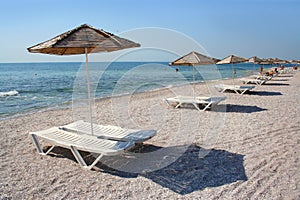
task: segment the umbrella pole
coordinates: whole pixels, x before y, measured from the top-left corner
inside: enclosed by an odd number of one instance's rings
[[[88,66],[88,55],[87,48],[85,48],[86,62],[86,71],[87,81],[88,97],[89,109],[89,113],[91,128],[91,133],[93,136],[94,131],[93,133],[93,128],[92,113],[92,109],[90,95],[90,78]]]
[[[233,63],[231,63],[232,67],[233,72],[232,70],[233,76],[233,84],[235,87],[235,79],[234,81],[235,77],[235,71],[233,67]]]
[[[195,80],[194,69],[194,65],[192,65],[193,71],[193,96],[195,99]]]

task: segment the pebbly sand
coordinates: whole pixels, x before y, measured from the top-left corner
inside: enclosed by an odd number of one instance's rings
[[[266,85],[258,86],[249,94],[239,95],[232,93],[218,93],[211,86],[222,81],[195,85],[199,95],[210,93],[214,95],[225,96],[228,98],[210,111],[200,112],[191,107],[175,109],[167,105],[162,99],[173,96],[171,89],[178,94],[183,94],[187,91],[184,87],[167,89],[128,96],[104,99],[98,102],[96,108],[96,123],[116,125],[132,128],[153,129],[159,130],[158,134],[142,146],[137,147],[124,155],[110,158],[104,158],[102,163],[98,163],[93,171],[84,170],[74,159],[69,150],[57,147],[47,156],[39,156],[27,132],[40,130],[69,123],[73,121],[72,109],[66,109],[41,112],[18,117],[0,122],[0,139],[1,143],[0,154],[1,161],[0,180],[0,199],[300,199],[300,170],[299,154],[300,128],[299,103],[300,73],[296,72],[293,76],[286,74],[269,81]],[[232,83],[232,80],[227,80],[222,83]],[[158,154],[150,154],[158,150]]]

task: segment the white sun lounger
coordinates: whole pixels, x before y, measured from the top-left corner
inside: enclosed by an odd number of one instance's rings
[[[294,68],[289,67],[288,68],[280,69],[279,72],[281,74],[292,74],[296,71],[292,69]]]
[[[242,95],[246,92],[251,90],[256,87],[254,86],[248,86],[244,85],[242,86],[238,85],[234,85],[218,84],[220,85],[215,85],[215,88],[222,93],[229,90],[232,91],[237,92],[235,93],[240,94]]]
[[[244,83],[242,84],[253,84],[260,85],[264,84],[269,80],[267,79],[262,79],[264,80],[260,79],[256,79],[252,78],[254,79],[246,78],[241,78],[243,79],[239,79]]]
[[[177,108],[178,108],[185,104],[190,104],[194,105],[194,107],[200,111],[204,111],[212,107],[210,106],[215,105],[222,101],[226,99],[226,97],[201,97],[183,96],[176,96],[178,97],[168,98],[164,100],[169,104],[167,105],[171,105],[174,103],[178,104],[174,107]],[[202,105],[204,107],[202,110],[198,107]]]
[[[111,140],[100,139],[96,136],[89,135],[85,134],[79,134],[62,130],[57,127],[54,127],[49,129],[41,131],[35,132],[31,132],[30,134],[37,149],[40,154],[45,155],[49,153],[56,146],[64,147],[70,149],[78,162],[81,166],[87,169],[92,169],[99,161],[103,156],[113,156],[121,154],[126,150],[134,146],[134,142],[115,141]],[[88,166],[82,157],[78,150],[99,154],[91,165]],[[44,153],[38,141],[38,137],[49,142],[53,145],[48,151]]]
[[[262,80],[266,80],[264,79],[269,80],[273,79],[272,78],[277,76],[277,74],[272,75],[268,76],[264,75],[254,75],[250,77],[252,78]]]
[[[131,141],[135,143],[141,143],[151,138],[156,135],[157,131],[155,130],[143,130],[125,129],[120,127],[108,125],[104,125],[92,124],[93,126],[93,134],[97,136],[98,136],[98,138],[115,140],[120,141]],[[65,125],[60,127],[60,129],[68,131],[86,134],[91,134],[91,124],[82,120],[80,120],[67,125]]]

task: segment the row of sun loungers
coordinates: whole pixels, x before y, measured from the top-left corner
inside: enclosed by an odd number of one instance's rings
[[[127,129],[115,126],[93,124],[81,120],[59,127],[55,127],[45,130],[29,133],[38,152],[43,155],[46,155],[52,151],[55,146],[64,147],[70,149],[76,160],[83,168],[92,169],[99,161],[104,156],[113,156],[121,154],[135,146],[136,144],[145,142],[153,137],[157,134],[157,130],[141,130]],[[175,97],[164,99],[168,105],[178,108],[182,107],[185,105],[193,105],[198,111],[205,111],[218,104],[227,98],[224,96],[213,96],[202,97],[198,96],[194,97],[190,96],[179,96]],[[218,91],[222,93],[226,91],[233,91],[238,94],[244,95],[243,94],[255,88],[255,86],[243,85],[232,85],[220,84],[214,86]],[[254,84],[261,85],[272,79],[269,77],[257,76],[252,78],[244,78],[240,80],[245,84],[254,83]],[[97,154],[92,164],[88,165],[81,155],[79,151],[84,151]],[[52,145],[45,153],[43,150],[38,139],[42,139],[52,144]]]
[[[279,74],[292,74],[297,70],[292,69],[294,68],[288,67],[290,68],[285,68],[278,71]]]
[[[46,155],[52,151],[55,146],[58,146],[70,149],[78,163],[85,169],[92,169],[99,161],[104,156],[113,156],[121,154],[135,146],[135,144],[144,142],[155,136],[157,132],[156,130],[143,130],[125,129],[117,126],[93,124],[81,120],[60,127],[56,127],[36,132],[30,132],[30,134],[38,152],[42,155]],[[226,99],[226,97],[194,97],[180,96],[177,97],[165,99],[168,104],[177,103],[176,108],[178,108],[186,104],[192,104],[200,111],[204,111]],[[78,150],[98,154],[93,163],[88,165]],[[43,150],[38,139],[45,140],[53,145],[45,152]]]
[[[271,75],[254,75],[249,78],[243,78],[239,80],[244,84],[251,84],[262,85],[271,80],[275,77],[278,76],[278,73]]]
[[[154,130],[143,130],[125,129],[117,126],[93,124],[81,120],[60,127],[56,127],[36,132],[30,132],[30,134],[38,152],[43,155],[46,155],[52,151],[55,146],[58,146],[70,149],[76,160],[83,168],[92,169],[99,161],[104,156],[113,156],[121,154],[135,146],[135,144],[145,142],[155,136],[157,132]],[[227,98],[225,96],[213,97],[202,97],[180,96],[164,99],[170,105],[175,105],[175,109],[188,104],[193,105],[198,111],[205,111],[215,105],[216,105]],[[215,86],[223,92],[227,90],[232,90],[237,93],[242,94],[254,88],[254,86],[243,86],[221,85],[217,85]],[[88,166],[78,150],[98,154],[93,163]],[[45,152],[44,152],[39,142],[39,138],[51,143],[53,145]]]

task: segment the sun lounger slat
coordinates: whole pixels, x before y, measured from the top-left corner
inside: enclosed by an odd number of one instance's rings
[[[156,131],[154,130],[140,130],[128,129],[124,129],[120,127],[108,125],[104,126],[104,125],[93,124],[93,134],[98,137],[107,139],[125,141],[132,141],[136,143],[144,142],[145,141],[150,139],[151,138],[156,135]],[[87,122],[81,120],[61,127],[59,128],[63,130],[69,131],[86,134],[91,134],[91,124]]]

